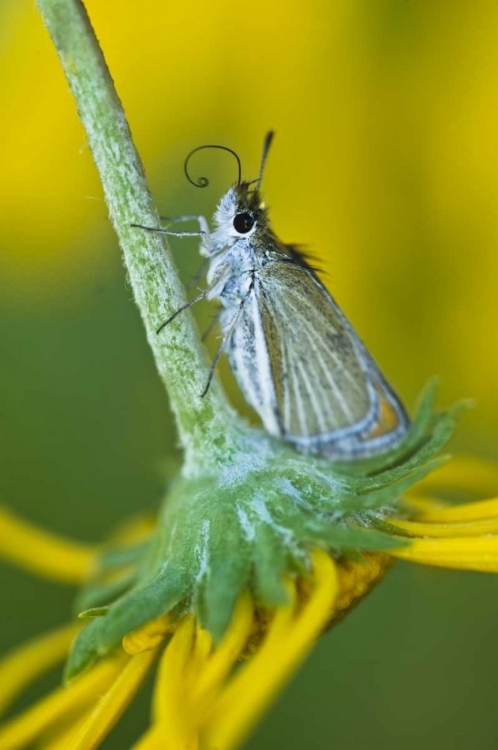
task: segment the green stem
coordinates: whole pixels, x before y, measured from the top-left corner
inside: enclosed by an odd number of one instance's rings
[[[181,442],[187,452],[187,462],[205,460],[207,454],[225,452],[237,429],[237,422],[218,382],[214,380],[206,397],[200,398],[208,378],[209,367],[192,319],[187,310],[157,336],[156,329],[187,300],[169,251],[164,245],[162,236],[131,227],[131,222],[157,227],[160,220],[145,179],[143,165],[133,143],[127,120],[85,8],[80,0],[38,0],[38,6],[55,46],[74,97],[102,183],[111,221],[118,236],[136,301],[141,313],[157,367],[167,389],[177,419]]]

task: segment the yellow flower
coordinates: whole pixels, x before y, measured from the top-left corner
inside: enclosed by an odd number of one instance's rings
[[[214,385],[206,399],[193,408],[188,394],[200,400],[193,378],[189,392],[171,354],[191,363],[191,371],[208,369],[185,323],[185,334],[160,345],[153,334],[160,320],[157,302],[165,297],[175,270],[163,258],[158,241],[155,255],[161,278],[141,256],[128,253],[134,284],[160,371],[169,388],[186,456],[184,471],[174,483],[153,529],[147,522],[121,531],[109,546],[91,548],[31,529],[6,511],[0,514],[0,550],[6,558],[53,578],[84,585],[78,601],[80,617],[92,621],[81,633],[78,621],[34,641],[7,658],[0,670],[3,710],[7,710],[29,684],[69,655],[67,673],[72,680],[0,728],[0,747],[93,748],[102,743],[152,669],[157,668],[151,726],[135,746],[183,749],[227,750],[238,745],[326,627],[343,615],[370,590],[396,558],[433,565],[491,571],[498,570],[497,500],[445,508],[436,479],[417,494],[408,489],[446,459],[435,457],[451,435],[456,411],[434,416],[427,401],[403,446],[378,460],[340,472],[318,458],[298,456],[239,425]],[[104,160],[97,158],[119,236],[130,235],[128,202],[120,213],[114,200],[129,170],[125,169],[122,115],[113,134],[101,125],[107,116],[104,98],[93,98],[80,88],[94,54],[78,61],[79,43],[88,37],[69,28],[74,47],[60,43],[69,17],[40,1],[56,42],[67,76],[84,114],[92,111],[99,116],[85,119],[92,152],[105,131],[116,148],[106,149],[120,178],[113,187]],[[264,67],[278,70],[284,78],[318,81],[320,123],[330,139],[329,123],[321,101],[331,79],[321,55],[314,55],[323,77],[313,75],[296,59],[292,67],[281,53],[289,48],[287,33],[279,33],[279,43],[266,46],[282,65]],[[294,25],[305,50],[303,61],[318,49],[297,3],[286,15],[283,27],[278,3],[269,13],[251,15],[270,21],[270,32]],[[451,491],[452,480],[460,491],[478,482],[456,481],[462,463],[440,472],[440,484]],[[214,81],[222,70],[230,91],[212,104],[226,118],[225,102],[233,100],[232,82],[224,65],[216,64]],[[355,155],[362,186],[369,168],[352,130],[348,143]],[[347,112],[356,130],[363,131],[362,105],[349,107],[340,96],[340,110]],[[56,235],[67,239],[84,210],[67,214]],[[325,248],[344,247],[327,222],[320,224]],[[182,110],[190,121],[201,105],[190,86],[182,86],[190,105]],[[231,34],[240,57],[230,59],[232,72],[241,69],[240,61],[249,59],[239,36]],[[257,71],[246,64],[247,83],[237,72],[237,92],[250,91]],[[225,55],[225,48],[198,23],[195,33]],[[168,11],[169,29],[185,61],[184,34],[176,34]],[[199,85],[211,97],[204,50]],[[381,201],[404,227],[407,212]],[[301,115],[317,128],[309,97]],[[310,193],[312,209],[303,215],[320,214],[319,197]],[[150,294],[151,279],[165,281],[160,295]],[[374,156],[370,171],[376,187],[381,184]],[[265,97],[258,96],[260,112],[266,119],[274,109],[262,106]],[[383,282],[386,267],[396,272],[395,258],[381,264]],[[217,6],[221,17],[232,19],[226,3]],[[281,195],[292,213],[290,186]],[[50,113],[58,122],[56,100],[50,100]],[[356,39],[358,26],[352,13],[350,26]],[[109,79],[104,78],[98,92],[109,91]],[[349,164],[348,149],[342,149],[342,161]],[[275,99],[268,86],[262,86],[272,103]],[[43,91],[36,101],[45,110]],[[331,194],[319,191],[328,206]],[[380,245],[367,235],[368,247]],[[109,113],[118,101],[111,95]],[[40,236],[41,262],[46,260]],[[44,122],[52,140],[54,129]],[[170,139],[175,154],[177,139]]]
[[[477,461],[460,459],[444,466],[405,495],[404,504],[415,514],[407,521],[399,512],[382,521],[392,534],[409,535],[412,543],[381,553],[366,554],[356,559],[336,559],[322,549],[313,551],[313,575],[286,579],[288,603],[268,612],[255,606],[249,589],[239,598],[231,622],[221,641],[216,644],[190,613],[156,619],[124,638],[120,647],[66,685],[59,688],[20,715],[8,720],[0,730],[0,747],[4,750],[27,747],[35,740],[40,748],[81,750],[98,747],[121,716],[150,670],[157,664],[151,726],[134,747],[141,750],[160,747],[175,750],[229,749],[237,747],[312,647],[318,635],[373,587],[396,558],[442,567],[498,572],[498,498],[462,504],[449,504],[440,499],[445,493],[483,493],[498,482],[498,468]],[[95,568],[101,550],[65,540],[32,528],[3,509],[0,513],[0,555],[48,578],[79,584],[87,580]],[[19,694],[34,680],[64,659],[80,626],[73,622],[16,650],[0,664],[0,711],[5,712]],[[117,540],[143,539],[151,528],[149,522],[133,524],[118,535]]]

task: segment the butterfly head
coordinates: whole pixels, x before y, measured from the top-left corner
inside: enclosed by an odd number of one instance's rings
[[[223,236],[229,245],[238,240],[247,239],[256,236],[262,231],[266,231],[267,225],[267,211],[261,198],[260,190],[254,188],[254,183],[242,182],[232,186],[222,198],[216,211],[214,219],[218,236]]]
[[[198,181],[194,181],[189,174],[188,167],[191,156],[201,149],[214,148],[229,152],[236,159],[238,170],[238,180],[227,192],[220,201],[214,217],[216,225],[216,230],[213,234],[211,246],[216,250],[224,246],[230,246],[238,241],[251,238],[255,241],[268,230],[267,211],[261,197],[260,188],[267,157],[274,133],[270,130],[265,137],[259,173],[256,180],[248,181],[242,181],[242,170],[240,160],[236,152],[227,147],[219,145],[211,145],[201,146],[195,149],[188,155],[184,166],[186,175],[190,182],[199,187],[206,187],[209,183],[205,177],[201,177]]]

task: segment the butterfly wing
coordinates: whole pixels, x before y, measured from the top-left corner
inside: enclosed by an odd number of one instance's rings
[[[406,432],[408,421],[402,406],[338,306],[311,270],[305,264],[279,260],[267,262],[255,275],[255,282],[244,304],[229,347],[229,354],[233,370],[246,397],[259,414],[267,430],[272,434],[279,435],[304,451],[322,454],[338,460],[346,460],[374,455],[396,444]]]

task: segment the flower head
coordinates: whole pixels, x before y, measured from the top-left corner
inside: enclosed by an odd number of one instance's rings
[[[301,454],[238,420],[215,378],[207,392],[205,375],[212,372],[188,315],[175,316],[188,307],[175,267],[156,233],[138,234],[135,226],[157,227],[159,221],[120,101],[81,0],[37,0],[75,99],[102,182],[110,216],[122,247],[132,287],[159,372],[168,390],[185,456],[181,475],[173,480],[156,519],[132,524],[98,547],[88,547],[30,528],[5,511],[0,512],[0,554],[46,576],[80,585],[73,622],[20,648],[0,664],[1,710],[7,710],[18,695],[41,674],[66,659],[65,683],[25,712],[8,719],[0,731],[0,748],[11,749],[36,744],[45,748],[92,748],[100,746],[152,668],[156,670],[151,726],[135,746],[223,750],[236,747],[319,636],[373,587],[397,557],[435,565],[496,571],[498,545],[496,500],[449,509],[413,488],[448,460],[439,454],[453,433],[456,409],[440,414],[434,410],[434,385],[427,388],[416,417],[402,444],[382,456],[344,465]],[[165,320],[176,322],[157,335]]]
[[[4,712],[29,683],[69,655],[65,684],[20,715],[9,719],[0,730],[0,747],[7,749],[24,748],[37,739],[46,748],[97,748],[120,717],[149,672],[156,669],[151,726],[134,747],[208,748],[235,749],[312,647],[317,637],[372,589],[397,558],[429,565],[498,572],[498,501],[494,499],[460,505],[447,505],[441,498],[442,491],[466,490],[490,475],[496,482],[496,469],[461,460],[445,464],[413,489],[407,489],[408,478],[437,450],[448,435],[441,427],[447,416],[433,422],[431,392],[424,399],[411,437],[418,436],[419,446],[389,469],[371,466],[350,479],[364,507],[348,505],[353,494],[346,492],[346,474],[335,473],[343,494],[335,494],[335,510],[323,509],[317,514],[308,503],[301,507],[303,488],[295,482],[284,486],[292,513],[278,515],[279,501],[270,502],[278,477],[263,495],[252,489],[244,506],[239,495],[229,526],[236,524],[246,543],[234,531],[226,538],[210,536],[228,529],[216,516],[219,512],[227,519],[228,507],[209,508],[202,487],[188,499],[184,488],[197,486],[184,479],[170,495],[156,523],[144,519],[126,526],[101,548],[90,548],[31,528],[4,510],[0,516],[0,554],[49,578],[84,584],[76,603],[81,618],[18,649],[0,665],[0,683],[4,688],[0,708]],[[184,512],[189,536],[175,537]],[[432,437],[420,438],[423,425],[432,424]],[[309,471],[308,486],[315,480],[316,465]],[[287,550],[274,539],[281,533]],[[388,490],[381,505],[374,500]],[[366,480],[369,491],[358,491]],[[270,499],[262,509],[262,498]],[[261,465],[257,473],[261,486]]]

